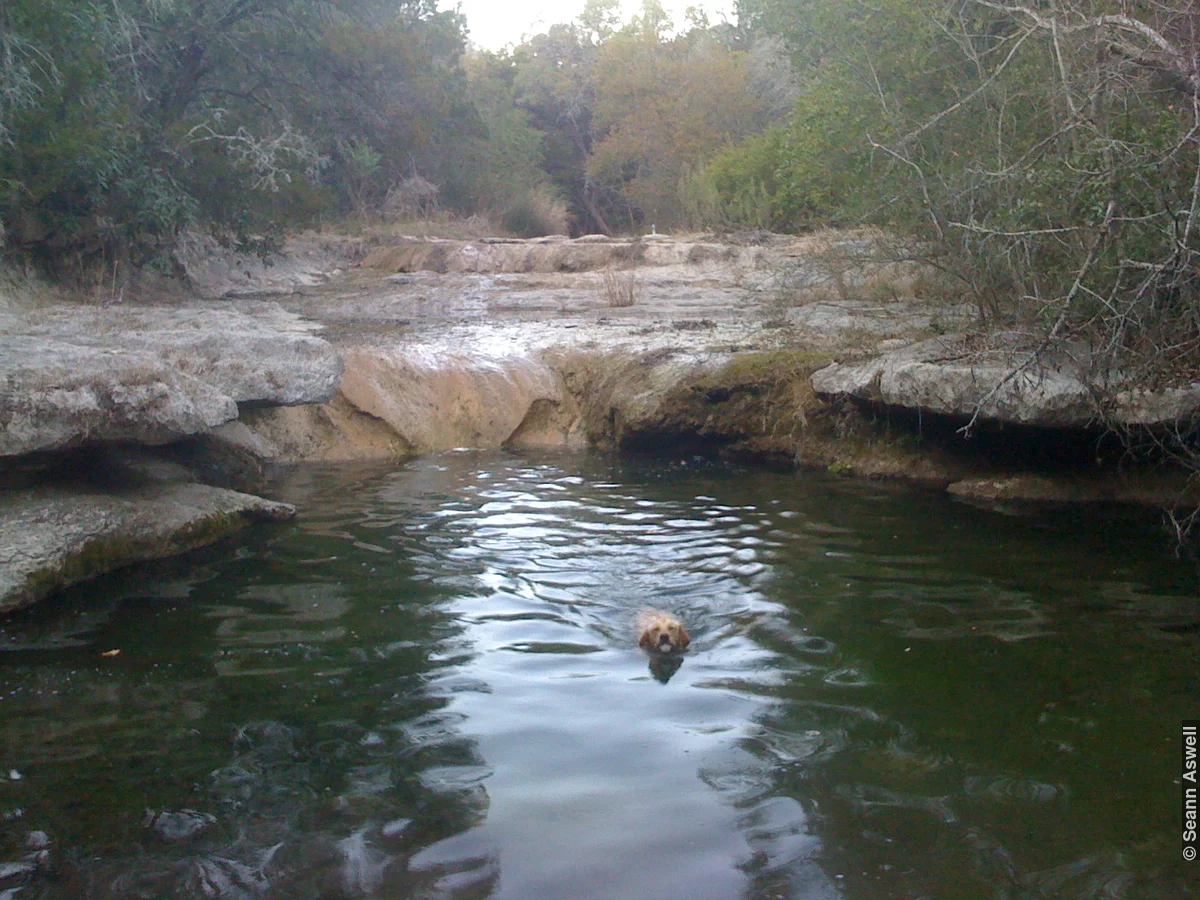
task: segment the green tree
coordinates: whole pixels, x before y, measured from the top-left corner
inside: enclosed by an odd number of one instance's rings
[[[543,167],[543,133],[532,126],[530,113],[516,104],[514,85],[517,73],[513,58],[506,54],[474,53],[463,59],[468,82],[468,99],[480,117],[481,128],[477,134],[466,137],[452,151],[455,156],[454,171],[446,174],[446,194],[455,206],[466,211],[503,211],[519,201],[539,192],[551,193],[550,180]]]
[[[336,207],[349,208],[379,194],[415,160],[433,169],[443,162],[436,145],[447,133],[471,126],[472,114],[457,61],[463,46],[463,22],[457,14],[441,12],[428,0],[163,0],[9,0],[0,7],[0,138],[0,214],[8,244],[49,259],[67,252],[128,255],[134,261],[163,257],[180,229],[198,222],[242,231],[290,216]]]
[[[613,37],[599,49],[595,71],[597,141],[587,167],[593,178],[621,192],[626,201],[629,225],[641,222],[671,226],[683,223],[686,197],[685,186],[691,171],[715,153],[751,132],[758,118],[756,99],[750,94],[742,54],[730,51],[698,31],[666,43],[659,41],[654,31],[634,30]]]
[[[593,118],[595,99],[593,76],[597,46],[587,31],[574,25],[554,25],[547,33],[536,36],[514,50],[514,97],[518,105],[529,113],[531,125],[543,133],[544,167],[558,193],[566,198],[578,227],[585,231],[610,232],[620,206],[620,196],[597,182],[586,170],[594,142]]]

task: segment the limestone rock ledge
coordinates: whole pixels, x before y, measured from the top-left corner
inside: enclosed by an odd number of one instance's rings
[[[408,238],[388,246],[378,247],[367,253],[361,262],[363,268],[386,274],[421,272],[454,273],[522,273],[579,272],[638,266],[689,266],[695,268],[713,268],[735,264],[753,266],[759,264],[770,250],[753,246],[741,247],[705,239],[683,240],[660,235],[648,235],[637,238],[611,238],[595,235],[571,240],[562,235],[531,239],[488,239],[472,241]],[[776,245],[787,245],[789,240],[780,238]]]
[[[84,346],[41,336],[0,337],[0,458],[78,446],[89,439],[159,444],[207,430],[237,417],[236,400],[197,378],[180,373],[165,361],[150,354]]]
[[[1200,384],[1156,392],[1121,391],[1119,381],[1099,386],[1089,371],[1089,354],[1084,347],[1064,346],[1033,359],[1031,353],[1000,341],[989,347],[979,347],[966,335],[950,335],[920,342],[862,362],[833,364],[813,374],[812,388],[821,396],[842,397],[968,419],[978,410],[981,419],[1005,423],[1046,428],[1078,429],[1092,426],[1106,417],[1130,426],[1153,428],[1165,426],[1200,415]]]
[[[166,557],[206,545],[254,521],[279,521],[294,516],[295,507],[224,489],[186,482],[144,484],[121,488],[40,487],[0,494],[0,614],[27,606],[61,588],[136,562]]]
[[[195,480],[212,481],[206,468],[257,467],[250,451],[232,455],[214,432],[224,424],[232,429],[243,409],[324,403],[333,397],[343,373],[341,357],[329,343],[311,333],[319,327],[275,304],[95,305],[56,303],[19,308],[0,295],[0,614],[31,604],[60,588],[129,564],[173,555],[210,543],[250,522],[293,516],[294,508]],[[193,464],[190,470],[145,447],[171,444],[176,458]]]
[[[244,312],[226,303],[189,306],[100,307],[59,304],[0,318],[0,458],[65,449],[91,442],[120,440],[157,445],[209,430],[237,418],[239,405],[286,405],[325,402],[332,397],[342,376],[341,358],[327,342],[310,333],[315,326],[273,304],[260,304]]]

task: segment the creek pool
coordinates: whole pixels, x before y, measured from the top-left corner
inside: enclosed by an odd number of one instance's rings
[[[983,510],[932,492],[879,483],[735,469],[705,462],[456,452],[389,467],[304,467],[281,474],[270,494],[302,507],[296,522],[253,529],[205,551],[105,577],[0,623],[0,898],[510,898],[514,900],[696,898],[1180,898],[1198,895],[1200,870],[1180,860],[1179,721],[1200,714],[1200,616],[1195,569],[1175,557],[1153,514],[1125,509]],[[652,661],[637,648],[631,618],[641,606],[668,608],[682,617],[694,640],[680,660]]]

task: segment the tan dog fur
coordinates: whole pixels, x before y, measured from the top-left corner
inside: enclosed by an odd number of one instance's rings
[[[690,637],[678,618],[668,613],[658,610],[648,609],[637,613],[636,628],[639,635],[639,646],[653,653],[666,654],[681,652],[690,644]]]

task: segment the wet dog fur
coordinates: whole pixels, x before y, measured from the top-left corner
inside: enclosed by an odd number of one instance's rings
[[[690,642],[690,637],[678,618],[661,610],[647,609],[639,612],[636,618],[636,630],[639,636],[639,646],[650,653],[666,655],[679,653],[686,649]]]

